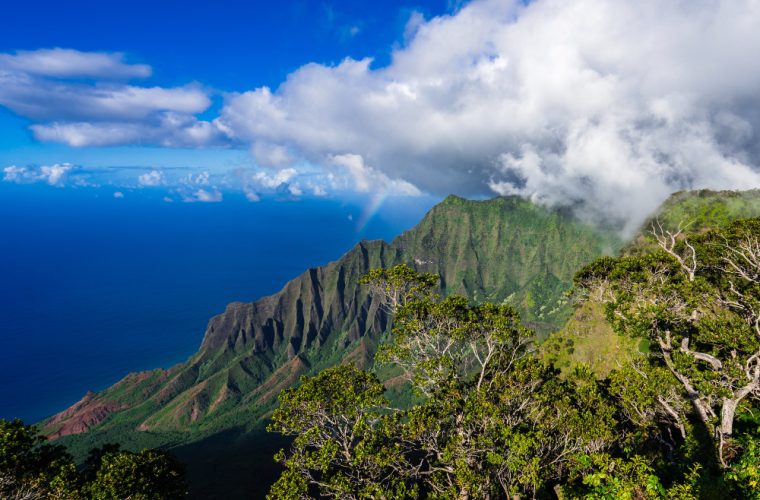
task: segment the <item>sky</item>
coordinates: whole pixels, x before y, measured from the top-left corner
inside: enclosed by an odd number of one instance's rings
[[[362,197],[370,213],[391,198],[438,197],[453,193],[476,198],[515,194],[549,206],[571,206],[582,218],[615,225],[628,234],[671,192],[686,189],[746,189],[760,187],[760,0],[551,0],[393,1],[381,2],[129,2],[14,2],[4,7],[4,28],[0,33],[0,173],[3,182],[31,184],[62,189],[109,188],[116,199],[156,191],[168,202],[224,202],[225,193],[242,193],[252,204],[270,196],[284,199]]]

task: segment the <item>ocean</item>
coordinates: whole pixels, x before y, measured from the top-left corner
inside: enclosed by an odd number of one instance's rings
[[[31,424],[71,405],[89,390],[102,390],[132,371],[171,366],[186,359],[198,349],[208,320],[232,301],[251,301],[279,290],[285,283],[307,269],[336,259],[362,239],[390,239],[416,224],[435,201],[430,198],[405,199],[384,204],[365,224],[367,200],[273,199],[251,204],[242,195],[226,194],[223,203],[166,203],[161,193],[145,190],[127,191],[121,199],[113,198],[113,190],[89,188],[68,188],[0,183],[0,418],[20,418]]]

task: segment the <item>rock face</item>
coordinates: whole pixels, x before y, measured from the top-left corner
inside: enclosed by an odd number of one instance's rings
[[[432,209],[416,227],[390,242],[362,241],[338,260],[322,267],[310,269],[286,284],[280,292],[252,303],[231,303],[223,313],[211,319],[198,352],[185,363],[169,369],[133,374],[101,393],[88,395],[83,401],[45,422],[48,434],[53,437],[91,430],[130,429],[146,432],[202,435],[258,421],[267,413],[280,390],[295,383],[300,375],[314,373],[328,366],[347,361],[368,366],[380,337],[391,324],[377,300],[358,284],[358,279],[370,269],[405,263],[419,270],[439,274],[443,294],[462,294],[474,301],[510,301],[538,330],[549,331],[560,327],[571,312],[562,295],[570,286],[575,271],[598,256],[616,252],[621,246],[617,238],[580,222],[564,212],[548,210],[517,198],[498,198],[488,201],[470,201],[451,196]]]
[[[48,433],[48,438],[55,439],[68,435],[78,434],[86,432],[103,421],[113,412],[125,408],[122,404],[103,398],[95,398],[95,393],[89,391],[83,398],[68,409],[52,418],[48,423],[46,428]]]

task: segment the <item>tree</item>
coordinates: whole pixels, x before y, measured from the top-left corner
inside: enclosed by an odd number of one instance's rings
[[[388,414],[387,402],[383,396],[384,389],[375,376],[350,365],[341,365],[323,371],[315,377],[302,377],[299,388],[287,389],[279,395],[280,406],[274,413],[268,430],[295,437],[291,453],[279,452],[275,459],[284,465],[285,471],[272,488],[270,498],[305,498],[313,491],[324,497],[343,498],[405,497],[414,490],[407,487],[404,475],[399,473],[405,458],[398,448],[384,438],[384,434],[396,424]]]
[[[166,452],[154,450],[145,450],[139,453],[120,451],[118,445],[106,445],[91,451],[81,473],[77,471],[72,459],[63,446],[49,444],[35,427],[26,425],[20,420],[7,421],[0,419],[0,498],[14,500],[60,499],[73,500],[82,498],[95,499],[122,499],[129,498],[135,500],[185,498],[186,492],[182,466]]]
[[[170,455],[165,452],[154,450],[144,450],[138,453],[124,452],[108,452],[102,455],[100,467],[93,482],[88,485],[87,489],[91,498],[98,500],[113,500],[127,498],[135,500],[156,500],[184,498],[187,492],[182,465]]]
[[[659,415],[667,420],[683,434],[689,406],[712,440],[716,458],[722,468],[729,467],[734,423],[738,408],[760,398],[760,218],[736,222],[724,230],[715,230],[687,238],[682,228],[670,232],[655,222],[651,231],[659,250],[640,256],[600,259],[577,275],[576,285],[607,304],[608,319],[619,333],[651,338],[657,353],[649,358],[652,367],[660,367],[670,373],[669,381],[639,372],[650,387],[660,386],[650,398]]]
[[[47,439],[39,433],[36,427],[26,425],[20,420],[7,421],[0,419],[0,497],[9,499],[66,498],[78,498],[79,481],[75,471],[72,459],[63,447],[46,443]]]
[[[283,391],[270,430],[296,437],[289,452],[280,452],[277,457],[286,470],[270,492],[273,498],[298,498],[313,493],[338,498],[431,496],[441,498],[490,498],[523,493],[534,496],[565,478],[575,455],[596,453],[609,447],[615,440],[615,410],[607,402],[604,389],[587,369],[577,369],[568,380],[560,379],[556,370],[539,362],[531,353],[531,332],[521,325],[517,312],[511,306],[490,304],[470,305],[465,298],[455,296],[440,300],[433,292],[435,282],[430,275],[419,274],[404,265],[389,270],[373,270],[364,281],[385,298],[388,308],[394,315],[393,339],[378,352],[377,361],[398,366],[422,401],[409,409],[391,408],[383,397],[384,389],[375,376],[348,365],[326,370],[315,377],[303,377],[300,387]]]

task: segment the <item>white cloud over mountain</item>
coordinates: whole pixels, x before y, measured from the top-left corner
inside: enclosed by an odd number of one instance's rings
[[[671,2],[599,0],[536,0],[526,7],[517,1],[486,0],[469,3],[455,14],[425,21],[414,16],[408,45],[396,51],[389,66],[373,70],[370,60],[345,60],[336,67],[308,64],[294,73],[276,90],[261,88],[229,97],[216,123],[234,139],[296,151],[312,161],[328,164],[336,158],[351,158],[391,179],[401,179],[431,193],[518,194],[551,204],[584,204],[586,212],[635,224],[671,191],[689,188],[746,188],[760,186],[760,60],[755,53],[760,44],[760,2],[753,0]],[[358,179],[358,190],[367,184]],[[357,171],[348,165],[349,176]]]
[[[291,74],[276,90],[264,87],[228,95],[216,120],[202,121],[195,116],[209,105],[207,92],[197,85],[164,89],[113,82],[113,74],[135,79],[149,74],[149,68],[124,62],[123,56],[66,52],[22,53],[0,59],[0,103],[36,121],[32,129],[39,139],[79,145],[144,144],[205,146],[223,143],[250,148],[257,164],[273,169],[257,179],[245,178],[246,192],[257,198],[257,189],[282,186],[316,192],[339,189],[404,193],[517,194],[548,204],[573,205],[589,216],[634,225],[672,190],[699,188],[747,188],[760,186],[760,33],[760,1],[756,0],[574,0],[536,0],[526,5],[517,0],[475,0],[450,15],[427,20],[417,13],[411,16],[404,40],[386,67],[374,68],[371,60],[346,59],[334,67],[309,63]],[[58,76],[39,70],[44,57],[70,58],[72,70],[53,64]],[[76,73],[110,79],[110,83],[84,84],[56,80]],[[322,169],[319,175],[301,170],[301,165]]]

